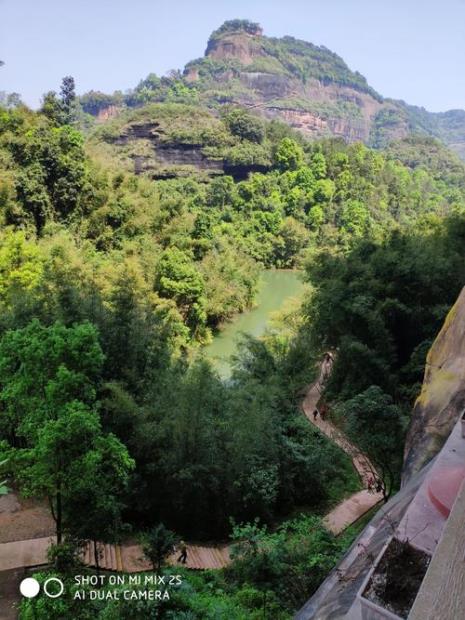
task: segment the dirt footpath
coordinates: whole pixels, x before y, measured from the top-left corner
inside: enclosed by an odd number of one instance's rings
[[[54,523],[47,505],[34,499],[23,499],[16,492],[12,492],[7,495],[0,497],[0,543],[44,537],[54,534],[55,528]]]
[[[0,572],[0,620],[16,620],[18,617],[18,607],[20,600],[19,585],[23,578],[28,575],[24,569],[15,569],[17,570],[12,570]]]
[[[376,470],[367,457],[360,452],[345,436],[345,435],[330,422],[321,418],[321,414],[314,418],[313,413],[317,407],[326,380],[329,376],[332,368],[332,359],[329,358],[322,362],[318,379],[309,387],[302,403],[302,408],[308,420],[332,441],[338,445],[352,460],[353,466],[359,475],[363,485],[367,488],[370,480],[378,477]],[[325,526],[333,533],[337,535],[354,523],[374,506],[381,502],[383,498],[383,493],[373,493],[366,488],[357,492],[337,505],[324,519]]]

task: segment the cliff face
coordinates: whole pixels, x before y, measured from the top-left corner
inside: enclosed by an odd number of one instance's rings
[[[115,137],[108,138],[107,142],[113,145],[113,153],[123,164],[125,159],[131,169],[137,174],[146,173],[155,179],[159,179],[183,176],[190,174],[194,169],[199,173],[210,175],[223,174],[223,161],[208,157],[203,150],[203,144],[195,140],[185,141],[172,138],[162,123],[151,120],[144,121],[128,122]]]
[[[332,135],[343,138],[350,142],[358,141],[369,142],[373,118],[383,105],[367,93],[360,92],[350,87],[345,87],[332,84],[324,84],[313,78],[304,84],[294,78],[257,72],[240,72],[238,78],[243,86],[253,91],[255,100],[248,102],[250,106],[261,111],[264,116],[270,119],[274,118],[283,121],[308,136],[317,138]],[[409,132],[403,131],[401,138]],[[247,103],[242,99],[241,104]]]
[[[203,58],[187,63],[184,73],[185,79],[199,90],[207,103],[231,103],[253,108],[268,118],[280,119],[310,137],[338,136],[348,141],[362,141],[375,146],[383,146],[393,140],[403,138],[412,133],[420,133],[441,139],[463,157],[465,153],[465,112],[460,110],[439,114],[434,114],[399,101],[385,100],[369,86],[365,78],[358,73],[351,71],[341,58],[326,48],[289,37],[279,39],[266,37],[258,25],[236,20],[226,23],[211,36]]]
[[[280,119],[308,136],[320,137],[335,135],[350,141],[369,141],[374,117],[382,107],[381,98],[366,82],[360,74],[351,72],[342,59],[325,48],[291,38],[275,39],[264,37],[260,28],[238,29],[226,30],[213,35],[208,44],[204,58],[186,65],[184,75],[187,81],[196,85],[206,98],[218,98],[218,90],[222,93],[222,102],[239,104],[256,109],[266,117]]]
[[[97,116],[98,121],[103,122],[117,117],[121,111],[121,107],[114,105],[110,105],[105,107],[98,111]]]
[[[220,105],[229,104],[245,107],[268,118],[281,120],[311,138],[337,136],[349,142],[362,141],[374,147],[382,147],[413,134],[438,138],[465,159],[465,110],[453,110],[442,113],[431,113],[423,108],[409,105],[404,102],[384,98],[374,90],[360,73],[351,70],[340,56],[324,47],[290,37],[274,38],[264,36],[259,25],[243,20],[233,20],[224,24],[210,36],[204,57],[187,63],[182,79],[187,99],[182,99],[175,87],[180,85],[180,77],[160,79],[153,75],[142,81],[135,90],[123,97],[123,105],[133,109],[154,102],[174,101],[197,104],[216,113]],[[98,115],[101,121],[110,120],[120,112],[121,96],[112,103],[112,96],[92,92],[81,98],[85,111]]]
[[[415,404],[405,446],[403,480],[403,485],[417,472],[439,451],[465,407],[465,287],[449,313],[443,326],[428,354],[422,390]]]
[[[161,103],[122,113],[117,117],[99,125],[88,140],[88,148],[97,156],[101,154],[107,159],[113,159],[126,169],[139,174],[146,174],[154,179],[161,179],[191,176],[194,172],[199,179],[206,180],[217,175],[227,174],[238,180],[244,179],[252,172],[266,172],[271,164],[268,152],[259,145],[248,144],[249,150],[255,146],[260,157],[241,160],[234,156],[234,150],[240,142],[238,138],[232,135],[222,120],[205,108],[178,104],[165,104]]]
[[[205,55],[213,59],[221,60],[232,59],[237,60],[242,64],[246,66],[252,64],[255,58],[266,55],[260,43],[261,31],[255,31],[254,34],[242,33],[241,32],[228,35],[218,39],[212,39],[209,41]]]

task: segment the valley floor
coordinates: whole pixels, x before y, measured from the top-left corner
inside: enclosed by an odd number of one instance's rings
[[[43,565],[47,564],[47,549],[55,539],[53,535],[54,525],[45,505],[26,502],[17,497],[15,493],[11,493],[0,499],[0,523],[1,527],[0,558],[0,575],[18,569]],[[303,411],[310,422],[340,447],[351,457],[353,465],[360,477],[364,488],[341,502],[325,516],[324,523],[331,532],[338,534],[357,521],[382,500],[382,493],[375,493],[367,490],[370,478],[376,477],[376,470],[366,457],[330,422],[322,419],[320,415],[315,418],[313,414],[319,402],[324,383],[331,370],[331,360],[322,362],[318,379],[308,387],[302,406]],[[143,556],[142,548],[134,543],[123,545],[101,545],[99,565],[102,569],[129,572],[137,572],[152,569]],[[211,546],[190,544],[188,550],[186,568],[195,569],[219,569],[225,567],[230,561],[228,545]],[[90,545],[85,551],[83,559],[86,565],[95,566],[95,556]],[[177,564],[177,553],[173,553],[168,561],[172,566]],[[0,608],[6,606],[11,607],[11,601],[0,601]]]

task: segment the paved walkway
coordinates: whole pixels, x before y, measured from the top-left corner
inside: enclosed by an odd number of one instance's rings
[[[18,568],[20,569],[7,570],[0,572],[0,620],[18,620],[19,586],[23,578],[27,576],[24,568]]]
[[[316,426],[330,439],[340,447],[351,457],[353,465],[359,475],[365,489],[357,492],[337,505],[333,510],[326,515],[324,522],[327,528],[335,534],[339,534],[350,525],[355,522],[383,499],[382,493],[375,493],[367,490],[370,479],[376,478],[377,474],[375,468],[366,456],[360,453],[356,446],[349,441],[345,435],[330,422],[322,419],[319,414],[315,420],[313,414],[321,397],[324,384],[332,369],[332,359],[328,358],[322,362],[318,379],[309,387],[302,405],[302,409],[310,422]]]
[[[55,537],[47,537],[38,538],[4,543],[0,544],[0,571],[8,570],[21,567],[25,567],[38,566],[47,563],[47,550],[51,544],[55,542]]]
[[[338,445],[352,458],[353,465],[359,474],[363,484],[367,487],[369,478],[376,475],[376,471],[368,459],[333,425],[319,416],[314,420],[313,413],[320,399],[324,383],[331,371],[332,360],[328,359],[322,362],[318,379],[309,387],[302,405],[303,411],[311,423]],[[56,538],[49,536],[26,540],[14,541],[0,544],[0,572],[21,567],[39,566],[47,563],[47,549]],[[364,489],[344,500],[325,516],[324,522],[329,530],[336,535],[356,521],[374,506],[382,500],[382,493],[371,493]],[[144,558],[140,545],[100,545],[98,550],[100,567],[109,570],[121,570],[129,573],[152,569]],[[193,569],[217,569],[225,567],[230,561],[228,545],[214,546],[188,545],[186,567]],[[88,545],[84,553],[83,558],[84,563],[90,566],[95,566],[95,557],[92,546]],[[168,561],[171,565],[177,565],[177,554],[173,554]]]
[[[21,498],[16,492],[12,492],[7,495],[0,496],[0,543],[3,543],[30,538],[39,538],[54,534],[55,529],[55,524],[51,515],[49,505],[44,501],[40,501],[30,498]]]

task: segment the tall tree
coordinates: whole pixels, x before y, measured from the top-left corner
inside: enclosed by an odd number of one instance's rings
[[[142,542],[144,556],[149,560],[152,565],[153,570],[160,573],[163,562],[168,555],[172,552],[177,541],[175,534],[165,527],[163,523],[160,523],[143,535]]]
[[[78,324],[68,328],[58,323],[45,327],[36,319],[23,328],[6,332],[0,342],[0,385],[2,389],[0,396],[5,413],[15,426],[17,435],[23,445],[33,446],[37,440],[40,431],[49,420],[58,420],[66,411],[70,404],[79,403],[90,408],[95,405],[96,390],[103,361],[103,354],[99,344],[95,327],[89,323]]]
[[[392,398],[376,386],[372,386],[362,393],[342,404],[339,408],[347,423],[347,434],[351,439],[369,458],[375,466],[382,482],[382,490],[385,501],[388,500],[394,486],[398,481],[402,463],[403,429],[403,420],[400,408],[393,403]]]
[[[75,87],[75,79],[71,76],[67,76],[62,79],[60,93],[63,105],[69,107],[73,103],[76,98]]]
[[[75,82],[74,78],[71,76],[67,76],[62,79],[60,91],[61,101],[61,105],[64,115],[64,121],[69,124],[73,119],[73,107],[76,101]]]
[[[78,538],[95,540],[103,536],[109,540],[117,536],[121,506],[116,497],[124,491],[132,465],[126,449],[115,437],[103,434],[97,413],[80,403],[72,402],[63,409],[57,419],[48,420],[39,431],[35,445],[31,448],[19,450],[16,456],[17,471],[23,492],[31,496],[47,496],[56,527],[57,544],[61,543],[65,531]]]
[[[23,491],[30,495],[42,495],[47,497],[56,523],[57,540],[60,544],[64,530],[81,537],[104,536],[111,539],[120,524],[121,494],[126,486],[133,463],[126,449],[116,437],[103,433],[97,412],[96,391],[103,359],[95,328],[89,322],[67,328],[58,323],[47,327],[34,320],[24,328],[5,333],[0,343],[0,373],[1,397],[5,412],[16,429],[19,447],[14,457],[19,478],[23,485]]]
[[[59,100],[55,91],[49,91],[43,95],[42,100],[41,112],[55,125],[63,125],[63,113],[60,100]]]

